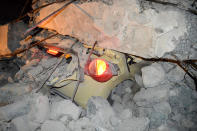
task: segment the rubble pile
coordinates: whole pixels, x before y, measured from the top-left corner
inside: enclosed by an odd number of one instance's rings
[[[176,40],[187,32],[186,27],[186,20],[183,12],[178,11],[174,9],[173,10],[169,9],[164,11],[158,11],[151,9],[145,10],[142,12],[137,0],[127,0],[121,1],[117,0],[113,0],[113,5],[108,6],[104,3],[100,1],[95,2],[83,3],[79,5],[73,4],[69,5],[63,12],[54,18],[54,20],[49,20],[44,23],[40,25],[40,27],[55,30],[60,34],[69,35],[79,38],[82,41],[91,45],[94,44],[95,40],[98,41],[100,46],[106,48],[113,49],[124,52],[138,55],[147,57],[156,56],[161,57],[167,52],[171,51],[176,47],[177,43],[176,44],[172,42],[175,38]],[[63,5],[65,3],[59,4],[59,3],[47,7],[41,10],[40,15],[36,18],[36,22],[38,22],[45,17]]]
[[[27,27],[23,22],[9,25],[9,30],[13,32],[9,35],[8,48],[12,51],[19,47],[26,47],[28,43],[41,40],[55,31],[60,35],[49,39],[44,43],[50,45],[55,44],[62,48],[71,49],[79,54],[78,56],[72,55],[72,60],[69,64],[65,58],[58,67],[52,74],[42,89],[38,93],[36,90],[46,79],[59,59],[50,55],[41,47],[35,47],[28,50],[27,52],[17,55],[17,60],[13,61],[19,65],[17,66],[11,62],[4,63],[0,62],[0,131],[197,131],[197,95],[194,82],[178,65],[170,63],[155,62],[141,68],[141,72],[135,76],[136,81],[128,80],[122,82],[113,89],[107,100],[99,96],[94,96],[89,99],[86,108],[82,108],[69,98],[63,98],[61,94],[56,94],[49,91],[45,86],[52,87],[57,77],[60,79],[71,76],[78,66],[76,62],[78,57],[82,67],[87,60],[87,50],[81,48],[81,44],[93,45],[97,41],[99,46],[105,48],[146,57],[157,57],[170,58],[182,60],[187,58],[192,59],[197,59],[197,15],[192,14],[181,9],[148,2],[144,0],[92,0],[69,4],[60,14],[38,26],[45,29],[41,33],[32,38],[32,40],[24,40],[18,39]],[[34,17],[34,22],[38,22],[65,3],[59,2],[55,3],[40,10]],[[34,9],[42,5],[56,1],[54,0],[40,0],[32,6]],[[16,33],[16,29],[22,26],[19,30],[18,34],[11,39],[12,35]],[[185,2],[181,3],[185,6],[190,5],[191,1]],[[177,0],[165,0],[169,2],[177,2]],[[20,41],[20,44],[12,44]],[[196,72],[191,70],[197,76]]]

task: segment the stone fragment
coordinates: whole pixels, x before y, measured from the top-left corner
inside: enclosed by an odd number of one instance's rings
[[[11,128],[15,131],[35,131],[40,125],[40,124],[33,122],[28,119],[27,115],[23,115],[25,116],[21,116],[16,118],[11,121]]]
[[[30,109],[30,107],[27,101],[25,100],[21,101],[18,101],[12,104],[2,107],[0,107],[0,120],[7,121],[11,120],[15,118],[23,115],[28,113]]]
[[[95,129],[94,123],[91,122],[90,119],[86,118],[88,117],[84,117],[82,118],[81,118],[76,121],[70,121],[68,125],[69,129],[71,129],[73,131],[94,131]]]
[[[194,59],[197,58],[197,53],[196,49],[191,49],[191,52],[189,53],[191,53],[189,57],[190,59]]]
[[[176,44],[175,46],[174,42],[172,42],[174,32],[178,32],[176,31],[172,32],[170,32],[166,34],[162,35],[161,36],[157,38],[156,42],[157,44],[155,48],[155,55],[158,55],[156,56],[161,57],[167,52],[173,51],[174,48],[175,50]]]
[[[185,118],[185,116],[179,113],[174,114],[171,118],[173,120],[179,123],[181,122],[181,120]]]
[[[153,112],[149,115],[150,123],[150,128],[153,129],[157,128],[161,125],[165,123],[168,118],[165,114],[158,112]]]
[[[136,83],[141,87],[144,87],[142,76],[138,74],[135,74],[135,77],[134,75]]]
[[[72,120],[69,116],[65,115],[61,117],[60,120],[63,124],[67,124]]]
[[[131,119],[123,121],[117,128],[116,127],[114,131],[146,131],[144,130],[148,129],[149,122],[150,122],[148,118],[133,118]]]
[[[0,121],[0,127],[1,131],[6,131],[10,129],[11,127],[10,123],[4,122],[5,121]]]
[[[18,83],[15,83],[11,84],[7,84],[0,88],[0,103],[9,103],[15,100],[13,99],[18,96],[20,96],[24,94],[29,93],[32,89],[29,85],[25,84]]]
[[[114,93],[112,94],[115,94],[121,97],[122,96],[125,94],[129,94],[133,91],[131,89],[134,84],[134,82],[130,80],[126,80],[124,81],[118,85],[116,86],[118,87],[114,88],[112,92]]]
[[[122,120],[129,119],[132,117],[132,113],[131,110],[127,109],[124,109],[120,114],[119,116]]]
[[[116,94],[112,94],[111,97],[111,99],[115,102],[121,103],[122,101],[121,97],[120,96]]]
[[[112,126],[116,126],[120,124],[121,122],[121,120],[117,117],[111,117],[110,121]]]
[[[194,90],[195,90],[195,82],[194,81],[190,76],[186,75],[184,76],[184,80],[188,87]]]
[[[71,131],[67,128],[66,128],[64,124],[58,121],[46,120],[48,121],[45,121],[41,127],[41,131]]]
[[[189,112],[193,112],[197,111],[197,101],[194,101],[189,107]]]
[[[195,49],[197,49],[197,44],[194,44],[193,47]]]
[[[151,108],[143,107],[137,107],[137,109],[135,109],[136,114],[133,115],[136,115],[138,117],[146,117],[151,116],[149,115],[153,112],[153,108],[149,107]]]
[[[193,91],[192,94],[192,98],[197,100],[197,92]]]
[[[162,66],[166,73],[168,73],[171,69],[175,67],[177,65],[175,65],[171,63],[162,63]]]
[[[14,125],[12,125],[13,127],[12,128],[16,130],[14,131],[33,131],[30,127],[28,122],[28,118],[25,116],[22,116],[18,117],[14,119],[13,119],[11,123]]]
[[[178,89],[177,87],[177,95],[173,96],[170,97],[169,102],[171,107],[180,111],[184,111],[181,113],[186,113],[189,108],[192,103],[193,105],[193,99],[192,101],[191,96],[193,91],[189,88],[182,85],[181,86],[180,85]]]
[[[14,82],[13,78],[9,76],[7,80],[8,80],[9,83],[14,83]]]
[[[166,115],[167,117],[171,112],[171,108],[168,102],[163,102],[159,103],[153,106],[153,107],[155,111]]]
[[[48,97],[41,94],[36,94],[32,97],[34,97],[31,104],[31,110],[29,114],[28,115],[29,119],[30,119],[35,122],[40,123],[42,123],[49,118],[50,109],[49,106],[49,101]]]
[[[179,82],[183,80],[185,75],[185,73],[178,65],[176,68],[171,70],[167,75],[168,80],[172,82]]]
[[[138,106],[144,106],[151,107],[151,106],[160,102],[168,100],[169,94],[169,89],[167,88],[163,88],[159,87],[157,88],[153,88],[143,89],[142,88],[140,92],[136,93],[136,95],[135,95],[133,100],[135,101]]]
[[[95,130],[98,131],[111,131],[111,130],[101,127],[96,127]]]
[[[156,56],[161,57],[167,52],[173,51],[177,45],[178,44],[173,41],[174,39],[178,40],[180,36],[183,36],[186,31],[187,33],[186,24],[186,20],[184,14],[180,13],[179,11],[173,10],[168,10],[164,11],[159,12],[161,13],[154,14],[152,19],[151,22],[154,28],[154,29],[158,29],[162,31],[162,32],[157,34],[155,38],[155,46],[154,51]]]
[[[165,76],[165,72],[160,64],[156,63],[154,63],[150,66],[144,67],[140,70],[142,70],[142,76],[143,82],[145,87],[152,87],[156,86],[162,82],[164,80]]]
[[[174,96],[178,96],[180,91],[176,88],[171,90],[170,89],[169,96],[173,97]]]
[[[174,127],[169,127],[166,125],[162,125],[155,130],[157,131],[179,131]]]
[[[98,96],[94,96],[90,98],[87,104],[87,117],[89,117],[93,123],[96,123],[94,124],[105,128],[110,129],[111,127],[110,121],[111,117],[115,116],[114,110],[112,108],[109,104],[104,98]]]
[[[51,111],[50,116],[50,118],[55,120],[57,119],[61,119],[59,118],[66,115],[70,117],[71,119],[76,120],[78,119],[82,111],[80,107],[77,106],[69,100],[60,100],[62,101],[52,103]]]
[[[184,127],[191,128],[195,126],[195,123],[185,118],[183,119],[181,119],[181,125]]]
[[[117,113],[120,113],[124,110],[122,104],[118,102],[120,101],[115,101],[112,106],[114,111]]]

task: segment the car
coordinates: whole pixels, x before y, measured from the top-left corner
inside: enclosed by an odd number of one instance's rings
[[[78,88],[74,97],[74,100],[76,103],[84,108],[86,108],[88,100],[93,96],[100,96],[106,99],[108,98],[111,92],[117,85],[126,80],[131,80],[135,81],[135,74],[140,72],[140,69],[144,66],[143,62],[135,62],[135,59],[128,55],[114,50],[108,49],[104,49],[100,47],[95,47],[94,49],[94,53],[91,54],[89,62],[87,62],[84,71],[85,75],[84,76],[84,80],[79,84]],[[71,98],[72,98],[76,89],[76,84],[78,83],[77,78],[78,73],[79,75],[79,70],[75,70],[72,75],[71,75],[60,80],[57,77],[49,81],[57,81],[49,87],[52,90],[56,93],[60,94],[61,96],[65,96]],[[44,47],[47,48],[47,52],[55,56],[62,56],[62,54],[61,49],[54,47],[48,46],[50,47]],[[66,59],[71,61],[72,62],[71,55],[66,54]],[[86,50],[91,50],[91,46],[86,45],[82,47],[88,49]],[[76,60],[74,61],[73,59],[73,62],[77,62]],[[68,65],[71,63],[67,63]],[[61,54],[58,53],[61,52]]]

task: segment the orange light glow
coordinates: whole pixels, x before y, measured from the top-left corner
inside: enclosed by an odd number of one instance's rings
[[[59,52],[55,50],[51,49],[49,49],[48,48],[47,53],[54,55],[57,55]]]
[[[106,61],[101,60],[97,60],[96,63],[96,74],[98,75],[102,75],[106,70],[107,66],[105,62]]]
[[[69,54],[65,54],[65,58],[67,59],[71,57],[71,55]]]

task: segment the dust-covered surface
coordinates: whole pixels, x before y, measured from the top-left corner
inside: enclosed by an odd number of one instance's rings
[[[71,4],[65,9],[61,13],[40,25],[40,27],[56,30],[57,32],[61,34],[73,36],[88,44],[93,45],[95,41],[98,41],[99,45],[105,48],[117,50],[123,52],[130,53],[146,57],[156,56],[161,57],[167,52],[171,51],[175,48],[178,43],[175,43],[174,40],[178,40],[180,36],[184,36],[184,34],[188,34],[186,27],[186,14],[184,11],[174,8],[166,8],[160,9],[158,6],[158,10],[150,8],[142,11],[140,6],[139,1],[133,0],[125,0],[121,1],[117,0],[113,0],[113,5],[107,5],[100,1],[94,2],[86,2],[79,5],[75,4]],[[41,20],[52,12],[64,5],[64,3],[58,3],[47,7],[41,10],[36,18],[36,22]]]
[[[58,62],[59,58],[47,54],[45,49],[41,47],[34,47],[24,53],[17,55],[17,59],[11,59],[0,61],[0,131],[96,131],[197,131],[197,93],[195,89],[194,81],[177,65],[170,63],[153,63],[141,69],[141,73],[136,76],[137,85],[135,81],[127,80],[116,86],[107,100],[95,96],[89,99],[86,110],[74,103],[69,99],[65,99],[56,94],[49,92],[48,88],[43,88],[40,92],[36,93],[36,89],[42,84]],[[126,52],[131,51],[126,41],[133,41],[132,46],[136,47],[136,52],[134,51],[137,55],[154,56],[177,59],[197,59],[197,16],[181,9],[169,6],[147,2],[143,0],[138,1],[130,0],[114,1],[98,0],[80,2],[78,6],[82,7],[95,18],[92,22],[96,26],[103,30],[107,38],[116,37],[119,41],[125,43],[120,48],[100,42],[99,45],[109,48],[122,49]],[[77,53],[72,53],[72,62],[64,59],[46,82],[46,85],[51,86],[61,80],[72,75],[78,68],[77,57],[79,58],[80,63],[84,64],[87,59],[87,50],[82,48],[82,43],[73,38],[66,36],[62,31],[62,34],[46,41],[45,44],[55,44],[62,48],[69,49],[72,47],[72,51]],[[54,32],[45,30],[31,40],[20,42],[21,47],[26,47],[28,43],[40,40]],[[83,38],[84,41],[89,40],[90,44],[97,38],[74,32],[76,31],[81,32],[80,24],[77,28],[73,28],[72,36],[79,38]],[[194,9],[196,5],[191,6],[192,1],[183,1],[178,4]],[[42,5],[45,3],[54,2],[54,0],[42,0],[34,6]],[[142,41],[150,42],[150,46],[138,48]],[[98,12],[97,5],[103,5],[98,8],[107,8],[102,12]],[[148,36],[141,37],[141,31],[147,31]],[[66,26],[62,25],[54,25],[57,30]],[[12,43],[21,39],[13,36]],[[165,0],[168,2],[179,2],[176,0]],[[132,27],[136,29],[132,38]],[[27,28],[25,24],[19,23],[23,28]],[[188,69],[196,75],[196,70]],[[93,31],[89,28],[84,28],[85,31]],[[14,45],[11,49],[18,48],[18,45]],[[16,30],[18,26],[13,25],[12,28]],[[118,14],[107,17],[114,12]],[[129,11],[131,6],[137,6]],[[150,35],[148,30],[154,31]],[[118,21],[118,24],[111,24]],[[131,4],[125,5],[125,2]],[[91,4],[95,5],[93,9]],[[147,41],[150,37],[151,41]],[[114,42],[108,39],[107,41]]]

